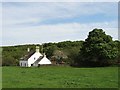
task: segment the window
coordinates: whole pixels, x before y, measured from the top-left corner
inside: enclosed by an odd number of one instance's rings
[[[27,62],[26,64],[26,68],[28,66]]]
[[[25,66],[26,68],[26,64],[25,62]]]
[[[21,65],[22,67],[22,62]]]
[[[35,61],[35,56],[34,59]]]

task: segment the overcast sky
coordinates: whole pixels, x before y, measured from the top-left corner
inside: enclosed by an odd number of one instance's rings
[[[69,40],[75,41],[78,40],[84,40],[86,39],[89,32],[95,28],[102,28],[105,32],[113,37],[113,41],[118,39],[118,27],[117,29],[118,21],[118,3],[116,2],[102,2],[83,2],[70,2],[61,2],[57,3],[53,2],[11,2],[5,2],[3,3],[2,4],[2,24],[3,28],[2,37],[2,45],[10,45],[29,44],[34,44],[39,43],[37,44],[52,42],[57,42]]]

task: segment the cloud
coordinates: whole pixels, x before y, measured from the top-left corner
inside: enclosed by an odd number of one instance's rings
[[[93,0],[95,1],[91,0],[43,0],[45,1],[41,0],[0,0],[3,2],[118,2],[120,0]]]
[[[3,19],[5,23],[6,26],[7,24],[11,26],[12,24],[19,25],[32,25],[30,24],[37,25],[35,24],[40,25],[40,24],[49,20],[62,19],[78,18],[79,19],[81,17],[93,15],[100,14],[108,16],[113,16],[117,17],[117,5],[116,7],[114,6],[118,4],[116,3],[61,3],[54,3],[49,2],[45,3],[3,3]]]
[[[2,44],[2,3],[0,3],[0,47]]]
[[[7,43],[11,44],[15,44],[18,43],[16,44],[29,43],[38,43],[51,42],[55,42],[67,40],[82,40],[86,39],[89,32],[90,31],[94,29],[95,28],[103,28],[101,29],[105,30],[106,34],[112,35],[111,36],[115,39],[117,39],[117,35],[118,36],[116,32],[117,32],[117,28],[112,28],[114,27],[113,23],[115,22],[112,22],[108,24],[106,24],[106,22],[104,23],[96,23],[98,24],[94,23],[88,24],[72,23],[63,24],[51,25],[43,25],[34,27],[20,28],[9,29],[9,31],[7,31],[7,27],[4,31],[4,43],[2,43],[6,45]]]
[[[117,3],[78,3],[68,2],[70,3],[64,2],[59,3],[53,2],[55,3],[49,2],[44,3],[46,2],[34,3],[36,2],[31,3],[27,3],[23,2],[19,3],[13,2],[15,3],[3,3],[3,7],[2,11],[3,19],[2,17],[3,23],[3,45],[12,45],[30,43],[36,43],[53,42],[57,42],[67,40],[83,40],[88,37],[87,36],[89,32],[95,28],[100,28],[104,29],[106,33],[111,35],[114,39],[117,39],[118,35],[117,34]]]

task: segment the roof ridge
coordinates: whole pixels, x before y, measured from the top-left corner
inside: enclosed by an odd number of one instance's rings
[[[38,63],[43,57],[44,59],[44,56],[40,56],[33,64]]]
[[[29,51],[31,52],[27,52],[23,57],[23,60],[26,61],[36,52],[34,51]]]

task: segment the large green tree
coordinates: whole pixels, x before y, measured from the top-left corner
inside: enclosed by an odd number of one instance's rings
[[[87,38],[83,44],[83,46],[80,51],[80,59],[78,63],[83,65],[90,66],[107,66],[115,63],[115,58],[117,57],[118,51],[117,47],[113,40],[112,41],[112,37],[110,35],[106,35],[104,31],[101,29],[94,29],[93,31],[89,32],[88,38]]]

